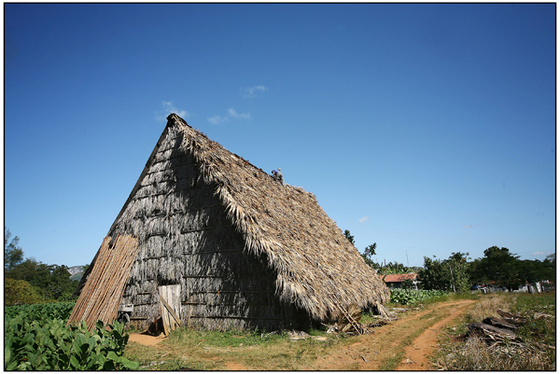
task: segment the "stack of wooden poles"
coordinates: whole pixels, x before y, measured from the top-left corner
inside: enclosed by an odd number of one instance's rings
[[[130,235],[118,235],[113,239],[109,236],[104,239],[90,274],[71,314],[68,324],[85,322],[88,329],[92,330],[96,321],[101,320],[104,324],[111,323],[115,320],[125,287],[138,250],[138,240]]]

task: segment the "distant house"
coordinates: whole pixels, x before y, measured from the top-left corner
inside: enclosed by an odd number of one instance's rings
[[[419,282],[418,277],[416,273],[410,273],[406,274],[390,274],[382,276],[382,278],[386,285],[390,288],[402,288],[403,282],[408,280],[412,281],[415,289],[419,289],[417,285]]]

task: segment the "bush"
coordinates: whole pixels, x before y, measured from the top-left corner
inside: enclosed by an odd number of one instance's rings
[[[40,303],[44,301],[37,291],[31,284],[26,281],[22,280],[17,280],[9,278],[5,278],[5,297],[4,301],[5,305],[29,304],[33,304]]]

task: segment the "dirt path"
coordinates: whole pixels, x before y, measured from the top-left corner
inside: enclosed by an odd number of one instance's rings
[[[400,353],[404,350],[404,358],[396,370],[431,370],[427,356],[432,353],[442,328],[467,311],[477,302],[473,300],[460,300],[436,304],[418,312],[412,312],[384,326],[375,329],[373,334],[360,336],[358,341],[338,350],[331,355],[319,358],[310,370],[365,370],[372,371],[385,370],[382,366],[389,360],[398,358]]]
[[[130,334],[129,335],[129,342],[134,342],[147,346],[154,346],[160,342],[166,337],[162,334],[158,336],[153,336],[148,334],[140,333],[132,333]]]
[[[412,345],[406,347],[405,352],[405,358],[396,369],[408,371],[413,370],[430,370],[429,363],[428,358],[436,347],[438,338],[442,332],[442,329],[468,310],[468,307],[472,307],[475,301],[473,300],[464,300],[462,303],[450,304],[446,311],[447,315],[441,320],[437,322],[424,331],[413,341]]]
[[[362,370],[373,371],[397,369],[406,371],[423,370],[434,370],[429,363],[429,358],[437,344],[437,340],[444,327],[465,313],[474,306],[476,300],[459,300],[428,305],[419,311],[412,311],[399,315],[397,320],[391,322],[384,326],[375,328],[373,333],[357,337],[343,347],[337,347],[323,355],[302,370],[344,370],[348,371]],[[142,334],[130,334],[130,341],[150,346],[154,346],[163,340],[163,335],[158,337]],[[248,370],[243,365],[232,360],[224,363],[228,370]],[[251,370],[260,370],[255,367]]]

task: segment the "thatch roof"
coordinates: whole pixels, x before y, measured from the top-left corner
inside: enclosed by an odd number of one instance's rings
[[[314,195],[305,191],[301,188],[288,185],[283,186],[268,174],[237,155],[230,152],[191,127],[181,118],[175,114],[169,114],[167,128],[173,127],[183,133],[182,151],[189,152],[198,164],[205,183],[214,186],[215,193],[226,208],[229,217],[245,240],[245,249],[248,253],[266,257],[269,267],[277,273],[276,290],[281,299],[304,309],[314,318],[321,320],[338,315],[338,305],[345,308],[353,304],[364,307],[388,301],[389,292],[384,283],[374,269],[366,265],[359,253],[345,237],[334,221],[330,219],[319,205]],[[132,197],[140,185],[136,185],[130,196]],[[147,165],[152,161],[155,149]],[[126,203],[121,212],[126,209]]]

